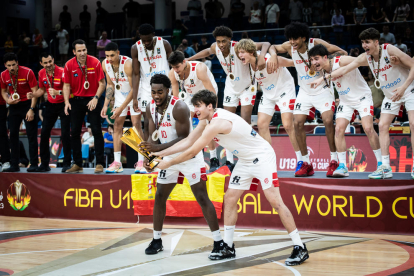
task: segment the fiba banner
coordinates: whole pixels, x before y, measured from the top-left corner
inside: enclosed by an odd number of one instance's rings
[[[134,206],[134,215],[152,215],[154,206],[155,196],[157,188],[157,173],[151,174],[136,174],[131,176],[132,184],[132,190],[131,195]],[[169,197],[166,204],[166,216],[183,217],[203,217],[202,211],[193,194],[187,179],[184,177],[184,183],[176,185]],[[228,184],[230,172],[228,168],[225,166],[217,171],[207,176],[207,191],[210,199],[215,207],[218,218],[221,219],[225,182]]]

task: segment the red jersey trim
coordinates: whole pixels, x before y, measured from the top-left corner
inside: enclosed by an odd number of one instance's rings
[[[386,50],[388,45],[390,44],[386,43],[384,44],[383,45],[383,49]]]

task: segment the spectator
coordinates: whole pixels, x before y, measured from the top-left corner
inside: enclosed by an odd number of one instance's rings
[[[81,30],[82,29],[84,30],[85,40],[87,44],[89,42],[90,28],[91,14],[87,11],[89,6],[85,5],[83,7],[83,12],[81,12],[79,16]]]
[[[108,124],[109,125],[114,125],[115,119],[111,119],[113,109],[114,105],[114,99],[112,99],[109,104],[107,110],[105,117]]]
[[[87,131],[82,135],[81,142],[83,144],[87,144],[89,147],[89,160],[87,161],[90,161],[94,159],[94,146],[95,148],[94,136],[93,136],[91,127],[89,123],[87,123]]]
[[[177,48],[176,51],[182,51],[180,52],[184,53],[185,58],[189,58],[190,57],[187,52],[184,51],[184,47],[181,43]]]
[[[207,20],[212,20],[216,18],[215,16],[216,14],[216,4],[212,1],[214,0],[209,0],[206,4],[205,2],[204,8],[206,12],[206,14],[205,16]]]
[[[171,44],[173,45],[174,49],[179,46],[186,35],[188,30],[188,28],[183,24],[181,20],[176,20],[176,24],[174,29],[173,30]]]
[[[408,47],[407,49],[407,45],[403,44],[402,41],[402,36],[400,35],[396,35],[396,44],[394,46],[400,49],[402,52],[407,53]]]
[[[114,158],[114,153],[113,136],[114,128],[113,130],[113,125],[108,125],[107,131],[104,135],[104,143],[105,141],[104,148],[104,153],[107,155],[108,159],[108,163],[112,163]]]
[[[389,27],[388,25],[384,25],[383,28],[383,33],[380,34],[380,38],[382,38],[386,41],[384,42],[387,43],[394,45],[396,42],[394,34],[393,34],[389,32]]]
[[[355,0],[350,0],[349,6],[348,4],[347,6],[345,20],[347,22],[354,22],[354,11],[356,7]]]
[[[105,52],[104,50],[106,45],[112,41],[108,39],[107,38],[107,32],[103,30],[101,38],[97,43],[97,49],[99,52],[98,56],[101,62],[106,56],[105,57]]]
[[[199,49],[199,44],[197,39],[195,38],[193,38],[192,41],[191,49],[192,47],[197,54],[200,50]]]
[[[318,1],[314,1],[311,7],[312,10],[311,10],[313,14],[311,15],[313,16],[312,18],[313,22],[317,22],[315,23],[320,24],[322,23],[322,14],[324,6],[324,2],[321,0],[316,0]]]
[[[279,24],[280,12],[279,6],[275,3],[274,4],[274,0],[269,0],[269,4],[266,6],[265,11],[265,17],[264,24],[266,28],[278,28]]]
[[[193,48],[189,47],[188,48],[188,43],[187,39],[183,39],[181,44],[182,46],[182,50],[183,52],[188,54],[189,58],[190,57],[196,54],[195,50]]]
[[[341,16],[342,14],[342,9],[340,9],[337,2],[333,2],[333,7],[330,11],[330,15],[332,16],[336,15],[336,9],[339,9]]]
[[[132,39],[133,43],[135,43],[140,40],[139,26],[137,26],[135,30],[131,35],[132,35]]]
[[[229,18],[231,29],[235,30],[239,30],[242,29],[243,25],[243,19],[245,7],[245,4],[243,3],[239,0],[235,0],[231,5],[230,14],[229,13]]]
[[[248,39],[249,37],[248,33],[246,32],[242,32],[242,39]]]
[[[215,19],[220,19],[224,15],[225,9],[223,5],[220,1],[216,0],[214,0],[215,8]]]
[[[322,16],[322,24],[325,25],[330,25],[331,23],[331,18],[332,18],[330,14],[330,8],[329,1],[325,1],[324,3],[324,7],[323,8],[321,18]],[[328,31],[327,27],[325,30]]]
[[[313,27],[310,32],[311,33],[311,37],[314,38],[319,38],[321,37],[321,33],[319,28],[316,28],[317,24],[318,23],[313,23],[312,25]]]
[[[377,23],[389,22],[389,21],[385,12],[380,6],[380,5],[379,1],[375,1],[375,4],[374,9],[373,9],[371,18],[372,22]]]
[[[350,51],[349,55],[352,57],[358,57],[359,55],[359,48],[352,48]]]
[[[123,11],[126,15],[126,32],[127,36],[125,37],[129,37],[139,24],[139,17],[140,5],[139,3],[132,0],[129,0],[129,2],[125,4],[123,8],[122,9]]]
[[[363,5],[363,4],[361,0],[360,0],[356,3],[358,3],[357,7],[354,10],[354,24],[359,25],[363,23],[366,23],[366,16],[367,10]]]
[[[304,4],[304,7],[302,11],[303,15],[303,22],[307,24],[308,25],[310,25],[312,21],[312,9],[309,5],[308,1],[307,0]]]
[[[337,45],[342,45],[343,41],[342,42],[343,32],[343,27],[345,24],[345,20],[342,14],[340,14],[340,10],[338,9],[335,10],[336,14],[333,16],[332,17],[332,21],[331,23],[335,34],[336,42]]]
[[[410,7],[408,3],[405,3],[405,0],[400,0],[399,3],[394,12],[394,16],[392,22],[398,21],[396,22],[406,21],[410,13]]]
[[[203,57],[201,61],[208,67],[211,72],[212,70],[212,64],[211,60],[204,58]]]
[[[409,27],[408,26],[405,30],[404,34],[402,39],[403,43],[407,45],[407,48],[411,50],[411,53],[414,49],[413,50],[414,43],[414,38],[411,32],[411,28]]]
[[[260,8],[259,7],[259,2],[257,1],[255,1],[253,5],[253,7],[250,12],[250,15],[248,21],[250,23],[251,29],[256,30],[256,29],[260,29],[262,25],[262,12]],[[257,35],[257,33],[254,34]]]
[[[205,49],[210,48],[211,44],[212,43],[208,43],[207,38],[206,34],[205,36],[204,34],[201,38],[201,45],[198,46],[199,51],[201,51]]]
[[[63,29],[70,31],[71,29],[71,22],[72,20],[71,15],[68,11],[68,7],[69,6],[65,5],[63,7],[63,12],[60,13],[59,18],[60,25],[61,25]]]
[[[17,54],[18,54],[19,64],[24,66],[28,64],[29,62],[29,50],[30,38],[28,37],[24,37],[22,41],[19,42],[19,48]]]
[[[202,6],[200,0],[189,0],[187,7],[188,12],[189,10],[189,15],[191,23],[193,24],[197,24],[197,19],[201,16],[203,15],[202,10]],[[194,26],[196,25],[192,25]]]
[[[251,0],[250,3],[250,9],[253,9],[254,3],[257,2],[258,2],[259,6],[259,9],[262,10],[264,9],[266,5],[265,4],[265,0]]]
[[[38,46],[35,49],[35,55],[38,56],[42,50],[43,46],[43,38],[42,34],[40,34],[39,30],[36,28],[34,31],[34,41],[33,45]]]
[[[96,16],[95,33],[95,37],[98,38],[99,38],[102,31],[104,31],[105,27],[105,23],[108,12],[103,8],[102,7],[101,1],[97,1],[97,3],[96,3],[98,8],[96,10]]]
[[[290,15],[289,17],[291,22],[296,21],[300,22],[302,21],[302,17],[303,5],[301,1],[297,0],[292,0],[289,5]]]
[[[384,45],[382,44],[386,43],[384,38],[380,38],[379,43],[379,45]]]
[[[59,52],[61,59],[61,64],[63,67],[67,60],[67,58],[69,47],[69,34],[65,28],[64,30],[60,24],[56,24],[55,28],[57,32],[56,38],[58,38],[59,42]]]
[[[5,52],[13,52],[13,42],[10,35],[8,35],[7,38],[6,42],[4,44]]]

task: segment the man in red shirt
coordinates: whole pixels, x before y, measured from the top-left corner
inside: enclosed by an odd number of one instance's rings
[[[30,166],[27,170],[29,172],[35,172],[38,168],[38,154],[37,131],[37,123],[34,119],[34,109],[36,105],[37,99],[29,100],[26,95],[29,92],[35,92],[38,88],[37,81],[33,72],[31,69],[18,65],[17,55],[13,53],[8,53],[4,55],[3,59],[6,70],[2,72],[0,76],[1,88],[1,93],[3,98],[9,106],[9,124],[10,134],[11,162],[10,168],[2,171],[11,172],[15,172],[20,171],[19,164],[20,149],[19,140],[19,131],[22,120],[25,120],[26,131],[29,142]]]
[[[64,69],[64,85],[63,89],[65,104],[65,112],[68,116],[71,109],[71,144],[73,152],[74,165],[65,172],[69,173],[74,173],[83,172],[82,166],[81,135],[82,126],[86,113],[88,113],[88,119],[91,126],[93,137],[94,135],[96,163],[95,173],[99,173],[103,172],[104,156],[104,141],[101,128],[101,120],[100,113],[102,108],[98,104],[98,100],[105,89],[105,79],[101,64],[97,58],[88,55],[86,46],[83,40],[78,39],[73,42],[72,46],[75,57],[67,62]],[[70,99],[71,91],[75,97]]]
[[[64,107],[65,107],[63,93],[63,68],[59,67],[54,64],[54,59],[50,53],[42,53],[39,58],[40,62],[44,69],[40,70],[38,74],[39,85],[39,89],[34,93],[31,92],[27,93],[27,98],[29,99],[42,97],[46,91],[48,98],[47,108],[44,111],[44,116],[41,133],[40,150],[41,163],[37,171],[42,172],[50,171],[49,163],[50,159],[50,155],[49,142],[51,131],[59,116],[60,117],[61,123],[61,136],[64,154],[62,173],[70,168],[71,158],[70,133],[70,116],[65,114]]]

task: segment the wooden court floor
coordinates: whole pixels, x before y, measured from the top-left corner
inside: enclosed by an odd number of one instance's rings
[[[301,232],[301,236],[310,251],[310,258],[303,265],[292,267],[284,267],[284,261],[290,253],[292,247],[290,238],[285,231],[257,229],[237,229],[235,235],[236,259],[217,261],[210,261],[207,257],[212,248],[212,240],[210,232],[206,227],[167,225],[163,231],[164,252],[151,256],[144,255],[144,251],[152,238],[152,225],[68,220],[23,218],[0,216],[0,275],[97,275],[267,275],[394,275],[403,276],[414,275],[414,237],[398,235],[377,235],[349,233]]]

